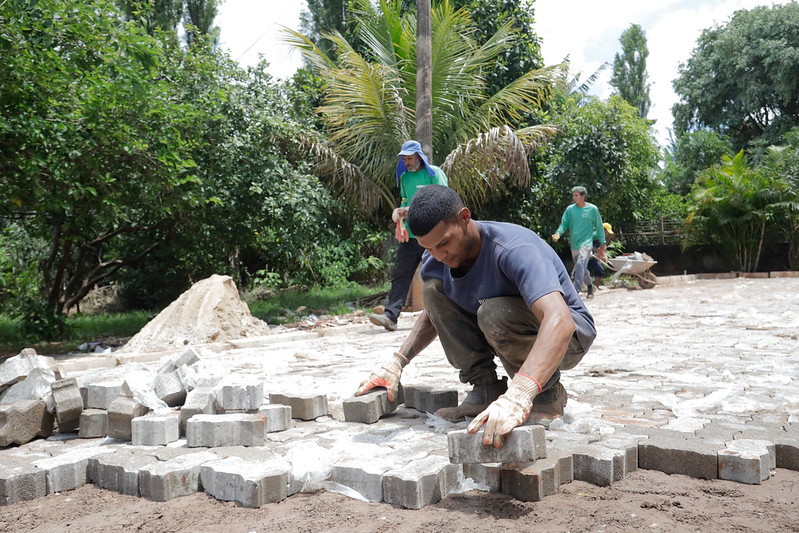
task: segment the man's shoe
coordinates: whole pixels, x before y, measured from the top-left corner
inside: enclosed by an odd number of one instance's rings
[[[389,331],[395,331],[397,328],[397,322],[393,320],[385,314],[370,314],[368,318],[372,324],[383,327]]]
[[[456,407],[449,407],[438,409],[434,414],[449,421],[458,422],[463,420],[467,417],[475,417],[487,408],[496,399],[507,391],[507,377],[503,377],[502,379],[490,384],[478,385],[474,385],[461,404]]]
[[[556,419],[564,417],[564,409],[567,402],[568,395],[562,384],[559,381],[554,387],[534,399],[533,406],[530,415],[524,425],[541,425],[548,429],[550,423]]]
[[[588,299],[592,299],[597,289],[596,285],[592,284],[588,285],[587,292],[588,292],[587,297]]]

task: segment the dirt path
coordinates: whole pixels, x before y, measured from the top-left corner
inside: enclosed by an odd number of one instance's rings
[[[107,531],[149,533],[184,532],[267,533],[279,531],[302,532],[434,532],[447,531],[491,533],[524,531],[617,532],[661,531],[678,532],[786,532],[799,530],[799,472],[781,469],[761,486],[748,486],[720,480],[706,481],[641,469],[607,489],[576,481],[561,487],[557,494],[537,503],[521,502],[500,494],[479,492],[449,495],[438,503],[419,510],[407,510],[380,503],[366,503],[333,493],[297,494],[280,503],[266,505],[258,509],[247,509],[200,493],[162,503],[126,496],[87,485],[77,490],[0,509],[0,531],[53,533],[64,532],[97,533]]]

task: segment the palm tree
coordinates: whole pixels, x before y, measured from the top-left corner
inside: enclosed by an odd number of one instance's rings
[[[318,171],[344,199],[357,202],[368,212],[383,204],[394,205],[396,186],[395,168],[399,143],[413,137],[416,82],[415,15],[401,12],[400,0],[382,0],[375,6],[368,0],[357,0],[354,10],[357,36],[366,51],[362,56],[338,31],[321,35],[331,42],[335,60],[328,57],[306,36],[291,30],[284,30],[285,41],[300,51],[314,69],[326,82],[326,94],[318,110],[326,122],[330,138],[312,141]],[[564,70],[561,65],[529,72],[492,95],[486,95],[484,73],[494,65],[497,57],[514,39],[510,22],[502,27],[481,47],[471,38],[475,28],[466,10],[455,11],[449,1],[443,0],[433,8],[431,23],[432,34],[433,158],[450,178],[450,183],[473,208],[494,197],[497,184],[506,181],[522,187],[529,185],[528,153],[555,133],[554,125],[539,125],[515,129],[511,124],[520,124],[528,116],[538,110],[556,85],[563,82]]]
[[[700,174],[692,193],[692,203],[686,223],[687,245],[713,242],[718,245],[729,259],[734,260],[738,269],[744,272],[757,271],[763,246],[768,236],[769,224],[783,208],[782,202],[786,189],[786,184],[774,175],[759,168],[751,168],[742,150],[735,157],[723,156],[721,165],[715,165]]]

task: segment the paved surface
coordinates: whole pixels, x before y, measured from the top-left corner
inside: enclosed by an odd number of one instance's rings
[[[562,376],[569,396],[564,422],[546,432],[550,454],[574,445],[601,442],[611,448],[628,434],[649,435],[654,442],[662,429],[695,442],[719,444],[748,432],[752,438],[799,428],[799,278],[771,279],[740,279],[696,281],[670,280],[652,290],[603,289],[588,303],[600,334],[582,363]],[[361,469],[402,470],[415,461],[447,455],[447,431],[465,428],[402,406],[394,414],[374,424],[345,423],[341,406],[373,368],[400,346],[418,315],[403,313],[397,332],[388,332],[359,317],[337,327],[275,333],[269,336],[199,347],[198,375],[214,384],[219,379],[264,382],[264,393],[326,394],[331,416],[308,422],[295,420],[290,430],[268,434],[267,446],[217,453],[222,456],[239,455],[251,459],[260,453],[280,456],[289,463],[294,490],[313,490],[320,487],[349,492],[327,479],[334,466],[353,465]],[[61,360],[66,376],[77,378],[80,385],[118,379],[136,370],[157,370],[171,354],[92,355]],[[32,462],[73,448],[100,445],[119,451],[153,450],[107,439],[66,439],[57,436],[0,451],[0,461]],[[468,387],[457,382],[457,373],[448,364],[437,341],[405,369],[402,383],[450,386],[464,394]],[[169,450],[185,449],[185,439],[168,445]],[[475,487],[460,480],[461,491]]]

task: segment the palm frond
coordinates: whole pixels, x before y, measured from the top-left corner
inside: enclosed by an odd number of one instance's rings
[[[530,174],[525,146],[511,128],[503,125],[491,129],[460,145],[448,155],[441,167],[450,178],[450,186],[460,193],[465,201],[474,207],[478,207],[491,198],[496,191],[497,184],[508,179],[521,188],[529,185]]]

